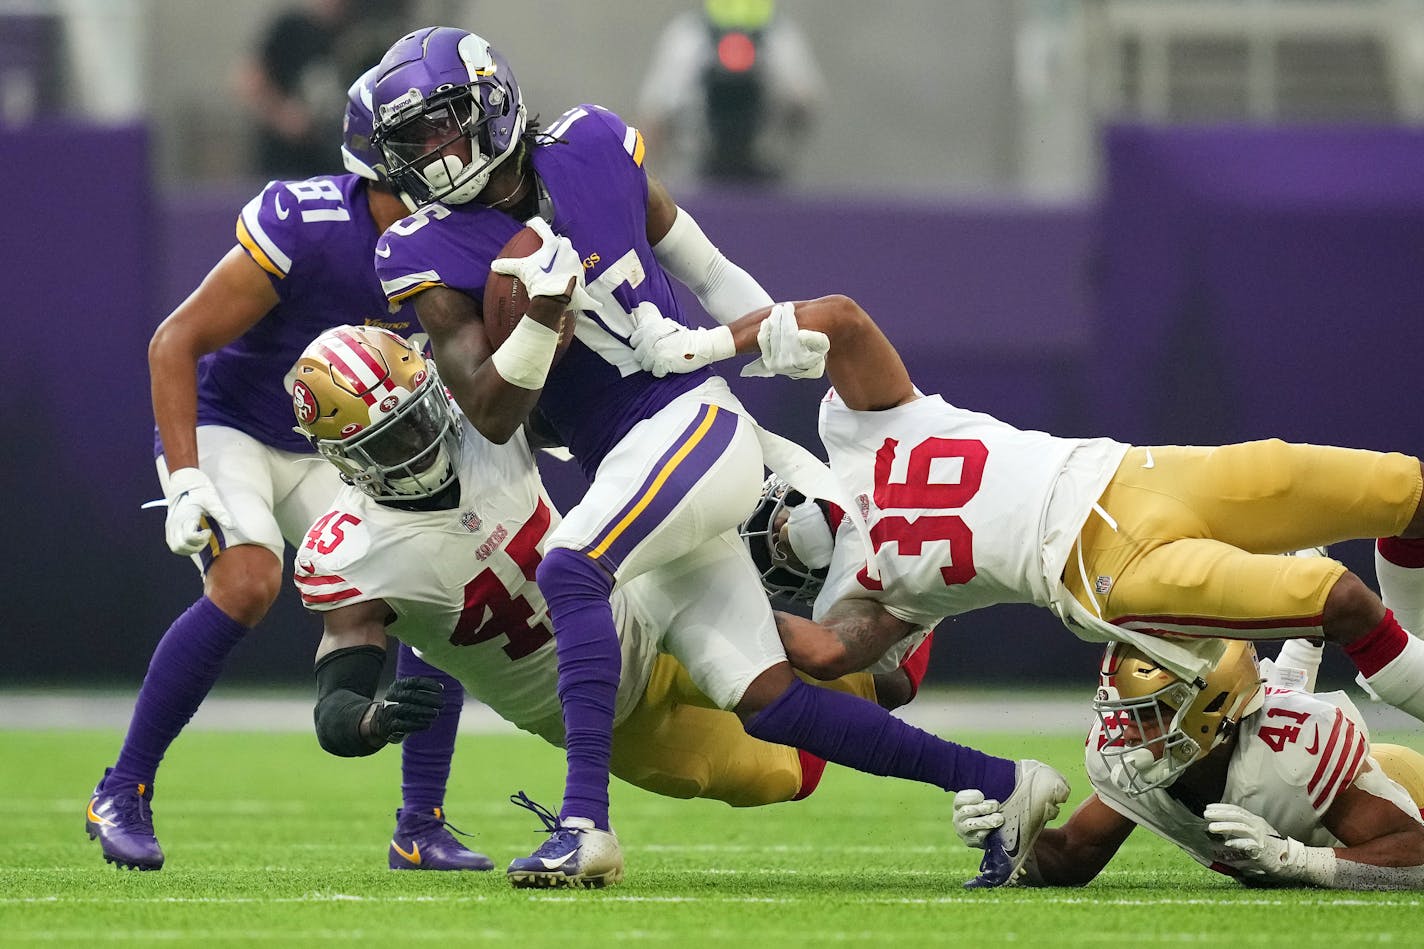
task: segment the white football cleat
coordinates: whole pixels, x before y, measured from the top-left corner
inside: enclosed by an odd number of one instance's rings
[[[985,841],[985,855],[981,863],[979,876],[965,883],[965,888],[990,888],[1006,885],[1014,880],[1030,856],[1036,839],[1048,823],[1056,817],[1070,790],[1067,780],[1051,766],[1032,759],[1018,761],[1016,785],[1013,792],[999,808],[1005,819],[1002,826],[990,832]]]
[[[512,860],[506,872],[512,886],[519,888],[600,888],[622,882],[624,867],[619,841],[611,830],[599,830],[590,820],[572,817],[559,820],[552,812],[530,800],[521,792],[510,800],[532,811],[541,818],[551,835],[531,856]]]

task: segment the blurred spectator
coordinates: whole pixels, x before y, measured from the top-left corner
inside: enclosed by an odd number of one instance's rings
[[[790,172],[811,127],[822,95],[823,78],[804,35],[796,23],[776,11],[774,0],[705,0],[700,11],[683,12],[668,23],[657,43],[639,95],[640,123],[655,169],[669,180],[695,178],[713,182],[778,182]]]
[[[385,51],[405,30],[406,0],[308,0],[281,13],[265,28],[253,54],[240,66],[236,82],[238,95],[245,101],[258,125],[253,171],[268,178],[302,178],[331,171],[336,167],[341,141],[340,119],[343,113],[346,91],[353,79],[379,60]]]

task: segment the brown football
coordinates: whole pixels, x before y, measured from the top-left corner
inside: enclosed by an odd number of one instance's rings
[[[529,301],[525,286],[517,278],[491,271],[487,276],[483,297],[483,315],[485,331],[492,348],[498,348],[511,333],[526,311]],[[537,251],[542,243],[541,236],[531,228],[525,227],[512,236],[500,251],[499,257],[525,257]],[[568,313],[566,317],[558,346],[553,360],[556,365],[574,339],[574,314]]]

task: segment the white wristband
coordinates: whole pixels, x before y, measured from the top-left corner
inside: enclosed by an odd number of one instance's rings
[[[725,360],[736,355],[736,347],[734,338],[729,326],[724,325],[711,328],[703,328],[696,331],[706,342],[704,353],[710,362]]]
[[[559,341],[559,332],[526,317],[520,319],[511,333],[490,357],[501,377],[512,385],[523,389],[534,390],[543,388]]]

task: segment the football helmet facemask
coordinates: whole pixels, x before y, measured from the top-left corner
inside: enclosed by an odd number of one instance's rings
[[[325,331],[306,348],[287,377],[298,425],[295,430],[307,437],[317,452],[338,468],[343,479],[377,500],[390,501],[434,497],[454,483],[461,430],[433,362],[426,359],[406,340],[381,328],[345,325]]]
[[[781,596],[794,603],[813,603],[825,583],[834,536],[820,502],[808,500],[777,475],[772,475],[764,483],[761,497],[757,505],[738,528],[760,574],[763,587],[770,596]],[[806,535],[811,535],[815,542],[795,544],[794,531],[783,529],[793,517]]]
[[[1102,756],[1122,763],[1127,792],[1133,796],[1173,783],[1184,770],[1233,734],[1242,718],[1259,709],[1265,696],[1254,644],[1246,640],[1228,640],[1219,662],[1201,679],[1188,683],[1169,671],[1135,645],[1119,642],[1109,644],[1105,652],[1093,706],[1102,724]]]
[[[379,65],[368,70],[351,85],[347,92],[347,102],[343,122],[343,139],[341,149],[343,164],[346,170],[369,180],[380,181],[386,178],[384,157],[373,142],[374,125],[373,96],[375,81],[379,73]]]
[[[431,203],[462,204],[473,200],[485,187],[492,171],[516,151],[526,125],[526,111],[513,73],[505,58],[478,35],[450,27],[428,27],[407,35],[389,49],[379,66],[374,89],[375,141],[384,158],[388,175],[411,210]]]

